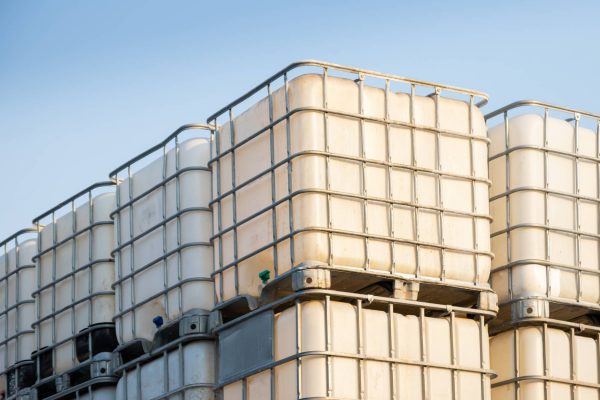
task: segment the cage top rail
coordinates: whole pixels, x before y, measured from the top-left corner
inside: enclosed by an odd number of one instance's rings
[[[101,187],[105,187],[112,186],[116,185],[116,181],[111,180],[109,181],[104,181],[95,183],[80,191],[73,195],[47,211],[33,219],[33,224],[36,225],[40,222],[39,221],[77,199],[93,190]]]
[[[24,234],[29,233],[37,233],[36,229],[32,227],[33,228],[25,228],[18,231],[14,233],[0,242],[0,247],[4,246],[18,237]]]
[[[523,107],[535,106],[547,109],[589,117],[600,121],[600,114],[597,114],[589,112],[556,105],[540,101],[534,100],[520,100],[509,104],[503,107],[489,113],[484,116],[486,120],[490,119],[514,109],[518,108]]]
[[[407,83],[426,87],[437,88],[451,92],[473,96],[481,99],[477,104],[478,108],[484,106],[488,101],[488,95],[483,92],[437,83],[421,80],[409,78],[397,75],[384,73],[376,71],[347,66],[316,60],[302,60],[290,64],[286,67],[277,72],[259,84],[245,94],[217,111],[207,118],[207,122],[215,121],[217,117],[248,99],[272,83],[292,70],[302,67],[320,67],[324,69],[331,69],[343,72],[367,75],[367,76]]]
[[[140,154],[129,160],[118,167],[109,173],[109,177],[112,178],[116,177],[118,173],[122,171],[133,164],[165,146],[176,137],[183,132],[187,130],[196,129],[202,129],[211,130],[214,128],[212,125],[199,123],[191,123],[183,125],[178,128],[166,138],[159,143],[146,150]]]

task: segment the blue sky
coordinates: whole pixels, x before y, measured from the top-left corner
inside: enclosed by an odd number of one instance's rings
[[[0,0],[0,167],[3,183],[0,190],[0,239],[29,224],[32,218],[94,181],[105,180],[112,169],[157,142],[183,123],[204,122],[207,116],[287,64],[300,59],[318,59],[485,91],[490,94],[489,111],[516,99],[533,98],[600,113],[600,45],[600,4],[593,1],[564,2],[505,1],[497,4],[481,1],[431,2],[369,1],[241,1],[237,2],[169,1],[90,1],[48,0],[32,1]]]

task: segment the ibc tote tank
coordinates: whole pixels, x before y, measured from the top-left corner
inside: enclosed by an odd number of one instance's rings
[[[293,64],[210,117],[208,121],[217,125],[212,147],[213,191],[214,263],[218,308],[245,296],[259,297],[265,282],[284,281],[295,271],[318,267],[331,274],[331,286],[340,290],[357,291],[383,280],[401,280],[420,283],[422,293],[426,284],[489,291],[490,254],[486,126],[477,104],[485,104],[485,95],[478,92],[326,63],[309,61]],[[451,290],[436,290],[431,300],[450,303],[464,300]],[[364,274],[358,279],[341,279],[344,272]],[[414,298],[409,292],[400,297]]]
[[[207,166],[210,152],[210,125],[184,125],[162,142],[122,165],[109,175],[118,181],[116,207],[110,215],[114,218],[116,243],[113,251],[116,261],[114,286],[117,297],[115,316],[118,340],[122,348],[135,346],[137,353],[148,351],[158,327],[176,323],[185,315],[200,315],[214,306],[214,293],[211,275],[212,269],[212,253],[210,248],[211,216],[209,207],[210,195],[210,172]]]
[[[35,229],[31,228],[19,231],[0,242],[0,398],[13,399],[18,391],[29,387],[35,382],[35,368],[31,359],[31,354],[35,348],[35,335],[31,325],[35,322],[36,314],[33,293],[36,288],[36,280],[35,265],[32,259],[37,251]]]
[[[490,175],[492,182],[490,202],[492,217],[492,249],[495,254],[491,279],[492,288],[498,293],[500,303],[507,305],[499,317],[503,322],[511,318],[548,317],[565,320],[572,320],[592,312],[600,311],[600,273],[598,269],[600,249],[599,212],[600,193],[599,178],[600,154],[599,115],[534,101],[519,101],[486,115],[490,125]]]
[[[37,273],[37,289],[34,293],[37,311],[37,319],[33,325],[36,333],[37,344],[34,356],[38,373],[36,385],[38,397],[43,398],[72,388],[92,378],[102,378],[110,374],[110,369],[105,367],[95,369],[96,365],[110,363],[111,353],[117,345],[112,321],[114,313],[114,293],[111,288],[114,277],[114,264],[110,253],[114,245],[112,222],[109,215],[114,206],[114,182],[102,182],[90,186],[33,220],[38,228],[38,251],[35,257]]]

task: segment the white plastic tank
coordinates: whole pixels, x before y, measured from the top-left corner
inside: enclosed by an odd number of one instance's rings
[[[492,249],[495,255],[491,283],[501,303],[530,298],[541,298],[598,308],[600,300],[600,273],[598,269],[600,249],[599,212],[600,191],[599,180],[600,151],[598,131],[599,116],[541,103],[524,101],[512,104],[486,116],[493,127],[489,129],[490,147],[490,177],[492,181],[490,206],[493,219],[492,228]]]
[[[600,398],[599,391],[599,338],[600,328],[573,324],[540,322],[536,325],[518,327],[494,336],[490,339],[491,365],[497,376],[492,382],[492,399],[497,400],[511,400],[524,399],[531,400],[562,399],[596,400]]]
[[[147,360],[124,372],[118,383],[116,392],[118,400],[175,399],[214,400],[213,388],[215,383],[216,362],[215,345],[214,340],[200,340],[180,343],[159,353],[151,359]]]
[[[33,382],[18,382],[17,379],[25,375],[16,371],[8,376],[8,372],[23,363],[31,363],[31,354],[35,349],[35,335],[31,325],[35,322],[36,316],[33,294],[36,288],[36,280],[35,265],[32,260],[37,251],[35,229],[24,229],[0,242],[0,398],[11,397],[16,387],[21,388],[30,386]],[[34,371],[33,366],[22,366]],[[12,386],[9,391],[9,379]]]
[[[222,327],[219,333],[219,385],[224,400],[259,399],[263,400],[324,399],[407,400],[490,399],[490,374],[487,328],[482,318],[467,319],[454,314],[443,318],[425,317],[425,309],[417,310],[415,315],[405,315],[395,312],[392,304],[364,303],[365,299],[358,296],[352,304],[331,299],[298,301],[282,311],[265,310]]]
[[[308,62],[299,64],[317,66],[321,73],[301,73],[291,66],[252,91],[252,103],[242,102],[246,96],[217,112],[208,120],[218,124],[212,152],[215,267],[218,300],[222,302],[239,295],[259,296],[261,288],[260,272],[268,269],[273,279],[304,263],[346,268],[361,272],[461,285],[487,287],[491,260],[489,233],[487,150],[486,126],[482,114],[474,102],[479,93],[367,71],[321,63]],[[268,96],[257,100],[262,92]]]
[[[165,324],[181,317],[184,313],[193,309],[211,310],[214,303],[214,292],[212,278],[212,251],[210,247],[211,226],[210,199],[210,172],[207,166],[210,156],[210,131],[208,125],[188,125],[179,129],[161,143],[119,167],[110,175],[118,180],[116,209],[112,213],[115,223],[115,256],[116,278],[114,286],[117,295],[115,319],[119,343],[126,344],[137,339],[152,340],[157,328],[152,321],[159,316]]]
[[[63,202],[34,221],[38,226],[38,253],[36,257],[38,287],[35,295],[37,311],[37,320],[34,325],[37,339],[37,356],[41,363],[47,366],[49,354],[52,367],[51,371],[44,372],[40,378],[48,374],[61,374],[77,366],[82,356],[81,349],[77,349],[77,337],[80,332],[90,329],[88,340],[109,341],[109,337],[94,339],[94,327],[103,327],[103,332],[114,332],[112,321],[114,313],[114,294],[111,285],[114,280],[114,264],[111,254],[114,245],[113,228],[109,213],[114,209],[115,195],[112,181],[93,185]],[[87,352],[89,342],[82,351]],[[113,351],[104,347],[103,351]]]

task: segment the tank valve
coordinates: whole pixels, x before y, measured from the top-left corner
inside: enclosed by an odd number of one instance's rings
[[[155,324],[156,328],[160,328],[164,323],[163,317],[161,316],[155,316],[152,321]]]
[[[270,278],[270,271],[268,270],[262,270],[258,275],[264,285],[265,285]]]

